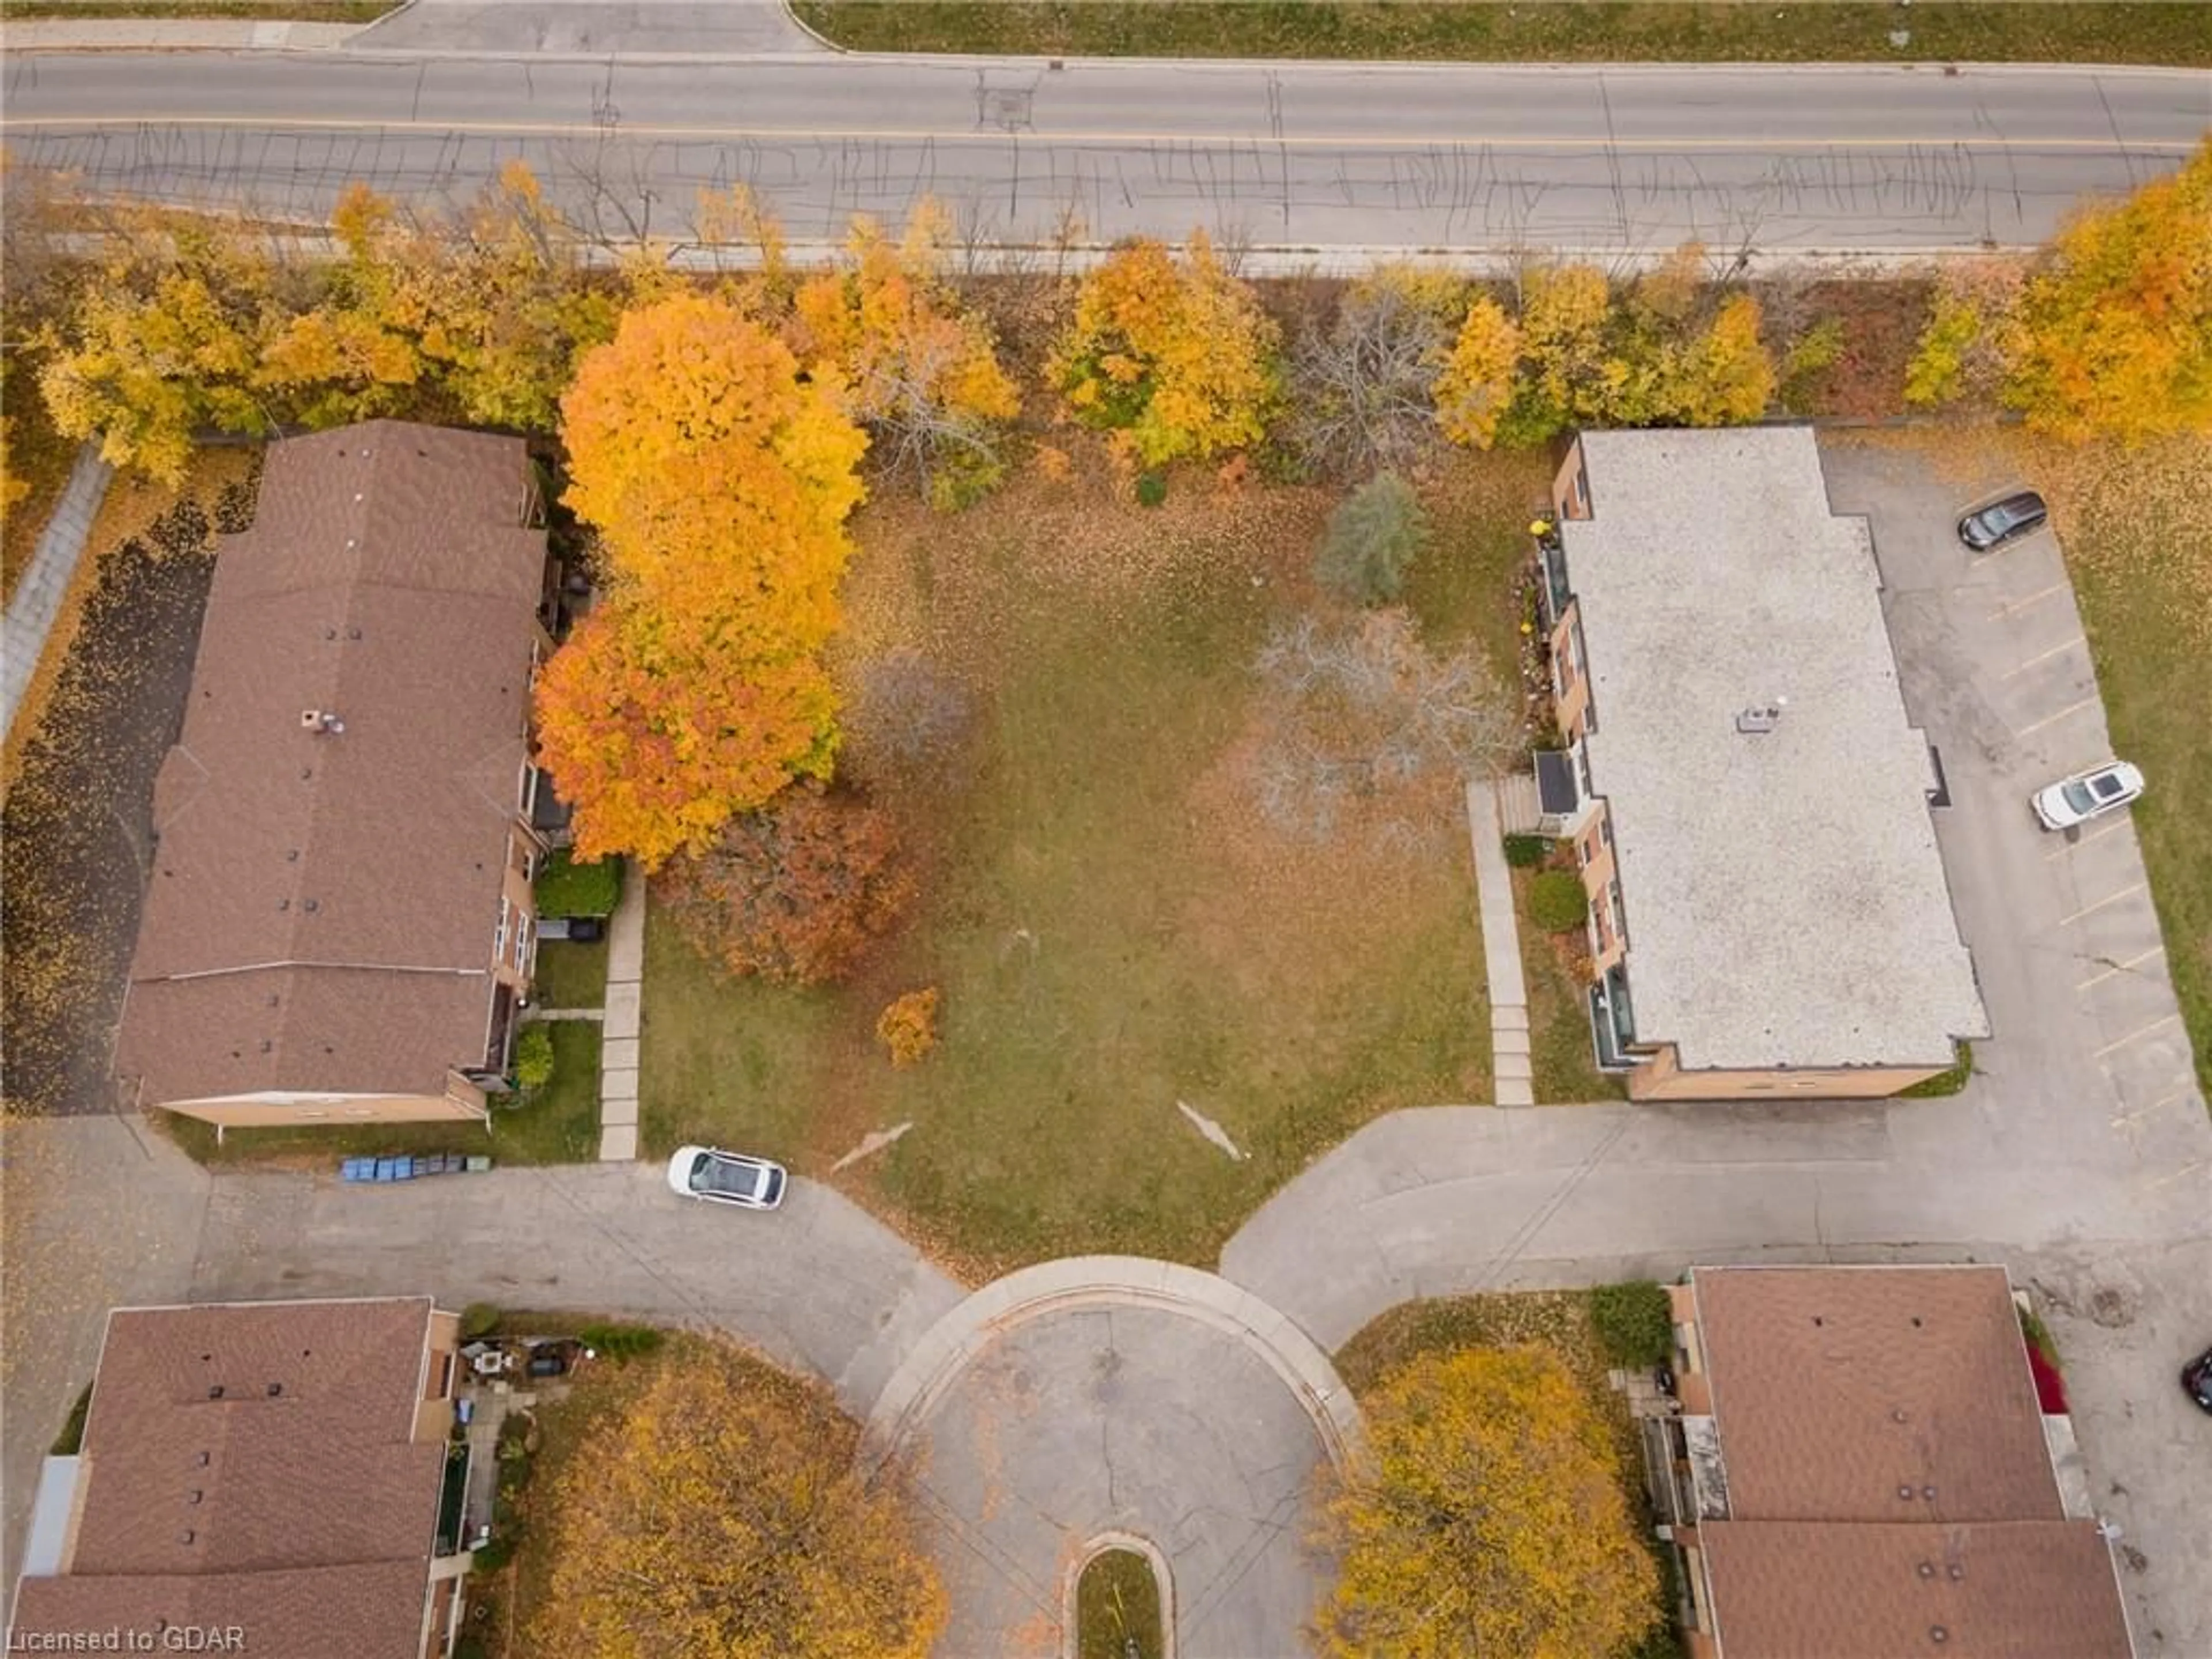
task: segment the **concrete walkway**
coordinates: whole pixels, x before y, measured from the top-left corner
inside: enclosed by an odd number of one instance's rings
[[[610,919],[607,981],[602,1024],[600,1108],[602,1129],[599,1156],[604,1162],[635,1161],[639,1152],[639,1062],[641,1025],[641,986],[647,901],[644,876],[634,869],[627,872],[622,896]]]
[[[1469,829],[1472,842],[1492,1030],[1493,1097],[1501,1107],[1534,1104],[1528,1012],[1510,870],[1504,857],[1502,820],[1494,785],[1488,781],[1469,780],[1466,793]]]
[[[317,50],[338,47],[363,32],[366,26],[232,18],[159,19],[155,18],[44,18],[11,21],[0,28],[0,48],[8,52]]]
[[[70,477],[6,610],[3,649],[0,649],[0,730],[12,731],[13,720],[39,665],[48,635],[62,606],[112,473],[91,445],[80,449]]]

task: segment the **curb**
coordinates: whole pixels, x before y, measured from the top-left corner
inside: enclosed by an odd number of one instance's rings
[[[1319,1434],[1330,1462],[1341,1475],[1364,1473],[1370,1465],[1365,1425],[1356,1401],[1322,1350],[1293,1322],[1259,1297],[1216,1274],[1174,1263],[1123,1255],[1066,1258],[1018,1271],[976,1291],[921,1336],[885,1383],[865,1424],[860,1463],[872,1475],[889,1462],[922,1425],[958,1376],[1004,1333],[1035,1318],[1089,1308],[1137,1306],[1171,1310],[1237,1338],[1266,1363],[1299,1402]]]

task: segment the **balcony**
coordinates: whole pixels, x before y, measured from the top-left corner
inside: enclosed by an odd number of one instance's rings
[[[1539,539],[1540,580],[1538,586],[1539,601],[1547,630],[1556,626],[1571,598],[1562,546],[1555,531]]]
[[[1623,968],[1616,963],[1601,975],[1589,994],[1596,1064],[1602,1072],[1619,1073],[1633,1069],[1640,1058],[1629,1051],[1635,1040],[1632,1006]]]

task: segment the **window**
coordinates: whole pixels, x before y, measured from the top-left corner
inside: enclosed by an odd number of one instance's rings
[[[511,908],[510,902],[503,894],[501,899],[499,917],[492,954],[495,962],[505,960]]]

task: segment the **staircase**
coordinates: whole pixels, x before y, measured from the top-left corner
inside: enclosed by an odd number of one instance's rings
[[[1538,834],[1541,813],[1536,781],[1533,771],[1508,774],[1497,780],[1494,786],[1498,815],[1503,832],[1507,835]]]

